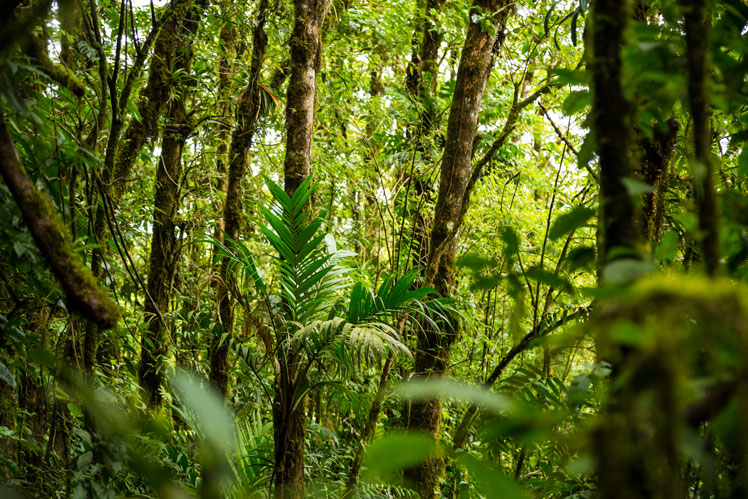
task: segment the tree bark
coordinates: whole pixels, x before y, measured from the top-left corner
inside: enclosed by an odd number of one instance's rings
[[[599,249],[599,261],[601,267],[622,256],[636,255],[636,243],[639,233],[634,220],[635,210],[632,200],[623,180],[633,176],[633,165],[631,154],[628,119],[630,106],[623,93],[621,49],[624,41],[623,36],[630,17],[630,10],[627,1],[609,0],[598,0],[594,8],[592,73],[593,77],[593,124],[597,139],[600,169],[600,228],[602,243]]]
[[[329,5],[329,0],[294,0],[294,29],[289,43],[291,50],[291,71],[286,100],[286,153],[284,161],[284,188],[289,197],[293,195],[299,186],[310,174],[311,151],[316,103],[317,77],[321,62],[321,30]],[[276,498],[301,498],[305,496],[303,467],[305,451],[305,399],[293,400],[299,383],[296,366],[286,357],[285,338],[277,338],[278,345],[276,358],[275,387],[273,406],[274,440],[274,493]]]
[[[693,124],[694,160],[692,168],[694,180],[694,196],[697,206],[701,243],[706,272],[713,277],[719,270],[719,219],[717,215],[717,201],[714,187],[711,145],[711,128],[709,122],[709,96],[707,86],[708,71],[707,66],[710,33],[711,29],[710,9],[706,0],[681,0],[685,12],[685,24],[688,67],[688,102]]]
[[[227,191],[227,171],[229,146],[231,138],[231,133],[233,118],[231,111],[232,81],[234,73],[234,60],[236,56],[235,37],[233,22],[227,11],[219,36],[221,49],[221,53],[218,70],[218,103],[220,119],[218,126],[218,130],[216,150],[216,169],[218,175],[216,185],[218,191],[225,195]],[[223,242],[223,232],[225,228],[223,216],[221,216],[214,231],[214,238]]]
[[[239,235],[242,219],[242,190],[241,185],[247,166],[247,153],[251,147],[261,109],[260,80],[268,40],[265,31],[268,9],[268,0],[262,0],[258,6],[257,21],[253,33],[253,47],[249,81],[239,103],[236,126],[232,134],[229,156],[228,184],[223,216],[224,230],[227,237],[234,239]],[[229,344],[223,336],[214,336],[211,340],[209,356],[210,368],[210,380],[224,399],[229,394]],[[233,276],[227,259],[223,259],[220,263],[217,299],[219,318],[224,334],[231,335],[234,323],[234,305],[229,293],[229,289]]]
[[[64,291],[68,309],[103,327],[114,327],[119,317],[119,307],[99,287],[93,274],[80,260],[74,250],[71,238],[47,196],[38,190],[23,168],[5,123],[4,114],[0,110],[0,173],[19,207],[24,220],[36,244]]]
[[[310,173],[311,150],[316,103],[317,74],[320,68],[322,51],[321,42],[321,30],[330,0],[294,0],[294,29],[289,43],[291,51],[291,72],[286,101],[286,153],[284,161],[284,189],[291,196]]]
[[[623,180],[632,177],[634,172],[630,135],[631,127],[629,120],[630,105],[623,93],[621,50],[624,44],[624,34],[631,16],[630,1],[598,0],[594,3],[592,22],[593,55],[591,60],[593,101],[592,110],[592,125],[596,135],[600,169],[600,208],[598,224],[599,242],[599,269],[620,258],[636,257],[636,243],[640,232],[637,226],[635,207]],[[611,390],[600,424],[594,430],[592,439],[597,461],[597,481],[601,497],[620,498],[647,497],[646,473],[635,451],[638,434],[626,411],[626,405],[631,402],[629,390],[623,385]],[[611,351],[602,351],[598,354],[614,363],[612,376],[617,377],[623,367],[619,345],[611,345]]]
[[[503,25],[509,12],[509,2],[502,0],[478,0],[473,3],[465,44],[462,51],[449,118],[441,169],[439,193],[435,211],[425,281],[443,296],[449,296],[455,286],[454,267],[461,224],[461,215],[468,184],[471,176],[473,144],[481,103],[492,65],[492,56],[499,26]],[[415,359],[415,376],[427,379],[442,376],[447,370],[450,349],[459,333],[457,319],[453,318],[450,324],[444,324],[444,331],[428,329],[419,334]],[[433,457],[416,467],[406,470],[406,478],[413,482],[417,492],[424,498],[436,497],[440,478],[444,470],[443,458]],[[409,428],[427,433],[437,438],[440,430],[441,399],[432,399],[412,404]]]
[[[185,101],[188,88],[186,84],[177,82],[175,96],[169,102],[161,147],[162,151],[160,156],[155,179],[156,189],[154,201],[153,224],[148,276],[146,286],[149,299],[145,301],[145,312],[148,325],[143,337],[140,362],[138,370],[139,381],[147,396],[149,405],[158,406],[161,402],[160,388],[163,382],[163,359],[168,351],[167,327],[163,314],[169,308],[179,255],[176,232],[177,218],[181,198],[182,155],[185,142],[190,130]],[[193,60],[192,40],[198,28],[200,16],[205,5],[198,3],[188,7],[184,20],[185,32],[176,29],[171,34],[169,52],[174,55],[173,64],[168,69],[175,72],[182,71],[189,76]]]
[[[179,254],[177,246],[176,227],[180,198],[182,170],[182,154],[186,138],[189,132],[185,107],[183,88],[178,97],[172,100],[167,115],[169,122],[165,128],[162,141],[162,150],[156,174],[156,191],[154,200],[153,223],[149,267],[146,286],[150,298],[145,303],[145,310],[148,326],[144,333],[138,375],[141,386],[147,394],[149,406],[158,406],[161,402],[160,387],[163,381],[163,358],[167,353],[167,326],[164,322],[164,314],[169,307]]]

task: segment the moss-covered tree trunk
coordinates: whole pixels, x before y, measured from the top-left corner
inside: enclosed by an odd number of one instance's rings
[[[218,132],[216,139],[216,165],[217,174],[216,189],[225,196],[228,183],[227,172],[229,146],[231,139],[231,133],[233,122],[233,115],[231,111],[232,83],[234,72],[234,60],[236,56],[235,37],[235,32],[228,5],[223,5],[223,23],[219,34],[220,48],[220,56],[218,68],[218,92],[217,96],[219,113]],[[214,238],[220,241],[223,240],[224,221],[221,215],[214,231]]]
[[[229,155],[228,180],[226,199],[223,214],[224,231],[226,236],[233,239],[239,235],[242,219],[242,184],[247,166],[247,154],[251,146],[256,129],[262,103],[260,81],[268,39],[265,32],[268,9],[268,0],[262,0],[258,6],[257,19],[253,33],[253,46],[249,81],[240,100],[236,118],[236,125],[232,133]],[[216,336],[211,339],[209,356],[210,370],[210,380],[222,396],[227,397],[229,390],[229,346],[224,337]],[[219,282],[217,294],[219,321],[225,334],[232,334],[234,321],[234,303],[229,293],[229,285],[234,279],[227,259],[222,259],[219,263]]]
[[[638,124],[632,122],[635,163],[634,172],[638,179],[646,183],[652,188],[651,192],[647,192],[642,195],[642,203],[636,214],[637,225],[644,240],[655,244],[661,239],[664,216],[664,195],[667,182],[670,162],[674,154],[678,131],[680,127],[678,121],[672,117],[663,123],[654,122],[649,130],[642,129]],[[634,2],[633,15],[634,22],[649,24],[652,10],[651,0],[637,0]]]
[[[321,63],[321,30],[330,0],[294,0],[294,29],[290,40],[291,60],[291,73],[286,98],[286,150],[284,162],[284,187],[287,193],[292,194],[310,173],[311,150],[316,103],[317,74]]]
[[[146,286],[147,294],[144,307],[148,326],[143,336],[140,363],[138,369],[138,378],[151,406],[158,406],[161,402],[160,388],[163,382],[163,358],[168,353],[166,314],[169,308],[179,256],[176,229],[181,194],[182,164],[182,155],[186,139],[190,131],[185,101],[188,88],[182,77],[175,85],[173,98],[169,99],[161,146],[161,152],[155,177],[156,190],[153,205],[153,223],[148,273]],[[171,35],[169,53],[174,54],[173,65],[168,68],[172,72],[182,72],[189,76],[194,56],[192,44],[205,4],[196,3],[190,6],[184,19],[185,30],[177,29]]]
[[[711,27],[711,12],[710,3],[706,0],[680,0],[684,10],[688,71],[688,103],[693,125],[694,157],[692,163],[692,173],[694,180],[694,197],[696,202],[704,264],[709,275],[715,275],[719,268],[719,218],[717,214],[717,201],[714,187],[711,145],[711,127],[709,123],[709,94],[707,86],[708,76],[707,62]]]
[[[618,257],[635,255],[639,231],[636,226],[634,205],[623,180],[632,177],[634,172],[631,148],[629,117],[630,105],[623,95],[621,50],[624,40],[624,33],[631,14],[629,1],[607,0],[598,0],[594,5],[593,32],[593,56],[591,62],[593,77],[593,124],[597,140],[600,169],[600,202],[599,227],[601,244],[599,248],[599,259],[601,267]]]
[[[284,190],[291,197],[300,185],[310,174],[311,151],[317,95],[317,74],[321,65],[322,45],[321,29],[329,6],[329,0],[294,0],[294,27],[290,41],[291,57],[291,70],[286,99],[286,146],[284,164]],[[275,391],[273,403],[274,441],[274,493],[276,498],[305,498],[304,486],[305,424],[305,399],[294,400],[299,382],[297,378],[297,366],[288,358],[285,348],[286,338],[277,338],[278,350],[274,385]]]
[[[623,89],[623,64],[621,54],[626,30],[632,13],[630,3],[616,0],[598,0],[594,3],[592,21],[592,56],[591,60],[593,101],[592,110],[592,124],[596,138],[600,169],[600,202],[598,226],[598,260],[601,269],[618,259],[637,257],[637,243],[641,230],[637,227],[635,207],[624,181],[634,175],[634,160],[631,147],[630,104],[625,97]],[[600,497],[627,498],[649,497],[650,487],[642,459],[637,454],[637,440],[640,436],[626,406],[631,403],[631,394],[622,386],[610,391],[601,422],[594,432],[593,439],[597,463],[597,477]],[[626,367],[620,346],[600,338],[598,355],[613,363],[614,378]]]
[[[509,11],[509,2],[502,0],[480,0],[473,3],[465,42],[462,51],[449,118],[441,169],[438,199],[434,213],[425,281],[444,296],[450,296],[455,286],[454,268],[465,199],[472,172],[472,158],[473,144],[481,103],[492,65],[492,56],[499,26],[503,24]],[[447,370],[450,349],[458,335],[458,326],[455,318],[450,324],[444,324],[443,332],[427,328],[419,334],[415,359],[415,375],[427,379],[442,376]],[[406,475],[422,498],[437,497],[439,480],[444,470],[443,458],[436,457],[406,471]],[[440,431],[442,405],[440,399],[432,399],[411,404],[409,429],[425,432],[437,438]],[[480,19],[491,19],[487,27]]]
[[[159,389],[163,381],[163,358],[167,353],[167,334],[166,313],[169,308],[175,274],[177,270],[178,253],[176,232],[177,218],[181,195],[182,155],[185,142],[189,129],[185,108],[184,96],[180,96],[172,100],[167,115],[168,122],[165,127],[161,146],[162,150],[156,174],[156,192],[154,200],[153,223],[147,282],[146,286],[148,295],[144,307],[148,324],[142,339],[141,357],[138,372],[139,382],[146,393],[150,406],[158,406],[161,401]]]

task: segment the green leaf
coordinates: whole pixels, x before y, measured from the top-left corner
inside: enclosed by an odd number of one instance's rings
[[[567,263],[569,270],[573,271],[584,267],[594,262],[596,255],[595,247],[586,246],[584,247],[577,247],[570,250],[565,260]]]
[[[400,385],[395,389],[395,393],[403,397],[418,400],[447,397],[475,404],[497,412],[509,411],[513,407],[511,399],[505,396],[491,392],[487,389],[447,379],[437,379],[422,381],[411,381]]]
[[[748,177],[748,147],[744,147],[741,152],[738,158],[738,164],[737,173],[742,177]]]
[[[602,275],[604,283],[619,284],[629,282],[641,277],[651,271],[654,267],[654,263],[633,259],[620,259],[608,264],[603,270]]]
[[[663,237],[661,241],[655,250],[655,255],[658,260],[665,263],[668,263],[673,261],[678,253],[680,240],[677,232],[669,231]]]
[[[482,256],[474,254],[469,254],[461,256],[457,260],[455,265],[459,267],[463,267],[475,272],[480,271],[494,264],[494,262],[492,259]]]
[[[373,442],[366,451],[365,460],[366,466],[371,470],[380,474],[388,474],[403,468],[416,465],[437,452],[437,446],[435,440],[431,437],[423,434],[399,432],[393,432]]]
[[[214,449],[230,449],[233,443],[233,418],[221,399],[208,382],[179,369],[174,378],[173,383],[181,402],[190,412],[193,417],[190,422],[194,425],[194,428],[206,442]]]
[[[553,272],[543,269],[536,265],[527,268],[526,275],[528,278],[553,288],[569,288],[571,287],[570,283]]]
[[[579,151],[577,158],[577,165],[579,169],[586,169],[594,157],[594,145],[595,143],[594,132],[589,132],[585,137]]]
[[[12,388],[16,388],[16,381],[13,376],[9,369],[8,369],[4,363],[0,362],[0,380],[6,383],[12,387]]]
[[[267,186],[271,194],[276,201],[285,209],[290,209],[291,205],[291,201],[287,194],[279,186],[266,176],[265,175],[264,179]]]
[[[630,196],[634,196],[638,195],[652,192],[653,188],[648,184],[637,179],[629,177],[621,179],[628,192]]]
[[[567,116],[572,116],[591,104],[591,96],[589,91],[585,90],[578,91],[571,91],[562,104],[562,111]]]
[[[505,244],[504,249],[504,253],[505,257],[509,258],[513,258],[517,254],[519,250],[519,237],[516,232],[513,228],[509,226],[505,226],[502,231],[501,237]]]
[[[530,494],[524,490],[521,486],[505,475],[501,471],[489,466],[482,461],[465,452],[458,454],[457,462],[466,468],[470,477],[475,480],[478,491],[487,498],[517,499],[530,498]]]
[[[577,206],[567,213],[558,216],[552,225],[548,235],[550,239],[555,240],[567,235],[585,225],[595,214],[595,210],[582,206]]]

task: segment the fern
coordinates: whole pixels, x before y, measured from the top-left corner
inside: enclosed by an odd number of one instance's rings
[[[276,342],[293,355],[303,350],[311,357],[318,357],[320,352],[340,340],[365,353],[392,350],[410,358],[410,352],[394,326],[399,315],[409,318],[412,325],[429,324],[436,328],[436,321],[448,321],[455,312],[449,300],[443,299],[431,288],[412,289],[418,271],[414,270],[401,278],[386,277],[375,293],[359,281],[350,286],[349,269],[339,264],[341,259],[352,253],[328,251],[324,241],[330,236],[323,230],[324,218],[310,213],[307,206],[314,190],[310,179],[305,180],[291,198],[276,184],[266,177],[266,183],[275,204],[260,209],[267,224],[259,227],[276,253],[273,257],[276,294],[271,294],[271,288],[262,277],[250,250],[244,242],[226,237],[226,242],[212,241],[218,248],[218,255],[224,258],[237,270],[243,284],[254,288],[261,303],[265,318],[275,331]],[[246,362],[253,363],[247,356],[247,349],[232,344],[233,348]],[[344,291],[349,289],[349,298],[345,300]]]

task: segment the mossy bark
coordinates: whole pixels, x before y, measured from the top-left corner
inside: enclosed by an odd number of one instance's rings
[[[707,86],[708,76],[708,54],[711,25],[711,8],[708,0],[680,0],[685,11],[684,15],[686,36],[686,55],[688,63],[688,104],[693,124],[694,160],[692,164],[692,173],[694,180],[694,198],[696,202],[704,264],[709,275],[715,275],[719,268],[719,218],[717,214],[717,202],[713,179],[713,171],[711,145],[711,127],[709,121],[709,94]]]
[[[163,382],[163,360],[168,352],[168,337],[165,316],[170,304],[179,257],[176,229],[181,194],[182,164],[182,155],[186,139],[191,131],[185,103],[188,86],[185,81],[175,83],[165,82],[168,90],[175,84],[175,96],[169,101],[161,146],[161,153],[155,178],[156,190],[154,200],[153,223],[148,275],[146,286],[148,295],[145,301],[145,311],[149,326],[144,333],[138,375],[141,386],[144,390],[151,406],[158,406],[161,402],[160,388]],[[168,66],[169,75],[178,71],[190,74],[193,58],[192,44],[205,3],[196,3],[189,6],[184,18],[184,28],[175,27],[168,40],[171,44],[165,52],[173,57],[173,65]],[[161,33],[169,33],[166,25]],[[156,49],[160,48],[157,40]]]
[[[624,40],[624,33],[631,15],[629,1],[599,0],[595,4],[593,24],[593,56],[591,62],[593,77],[593,125],[596,134],[600,168],[600,201],[599,228],[601,239],[599,258],[601,268],[615,258],[636,256],[639,231],[635,222],[635,207],[623,180],[634,175],[629,122],[630,104],[623,95],[621,50]]]
[[[630,106],[623,93],[621,52],[624,42],[624,36],[632,13],[630,1],[598,0],[594,4],[592,20],[592,57],[590,61],[593,79],[592,125],[596,135],[600,169],[600,207],[598,224],[599,262],[600,270],[616,259],[637,257],[637,247],[640,231],[636,221],[636,209],[624,182],[634,175],[634,159],[632,154],[631,125],[629,120]],[[636,443],[641,437],[626,411],[626,404],[632,400],[624,386],[610,392],[601,422],[593,432],[593,446],[598,457],[597,480],[601,497],[620,498],[646,497],[646,473],[635,451]],[[605,359],[613,363],[614,377],[618,376],[624,364],[620,355],[620,349],[599,352]]]
[[[674,153],[679,125],[677,120],[671,119],[664,124],[664,128],[658,124],[654,125],[651,130],[652,137],[648,136],[637,127],[634,127],[636,142],[635,152],[637,157],[635,172],[636,176],[651,187],[652,191],[643,194],[641,207],[637,211],[637,224],[644,240],[657,243],[661,238],[664,209],[663,197],[667,180],[669,165]]]
[[[228,183],[227,172],[229,146],[231,139],[231,131],[233,123],[233,116],[231,111],[232,83],[234,72],[234,60],[236,56],[235,37],[235,31],[233,27],[233,22],[227,9],[225,7],[224,18],[219,35],[220,47],[220,56],[218,68],[218,95],[219,117],[216,150],[216,189],[225,196]],[[223,216],[220,216],[214,232],[214,238],[223,241],[223,232],[225,228]]]
[[[291,71],[286,101],[286,144],[284,164],[284,187],[287,193],[292,194],[310,173],[311,151],[316,103],[317,75],[320,67],[322,51],[321,40],[321,30],[329,5],[329,0],[294,0],[294,29],[289,43],[291,51]]]
[[[232,133],[229,155],[228,182],[223,215],[224,230],[227,237],[234,239],[239,235],[243,218],[242,207],[242,184],[247,166],[247,154],[252,144],[262,104],[260,82],[268,40],[265,31],[268,9],[268,0],[261,0],[257,14],[257,21],[253,33],[253,47],[249,81],[243,93],[237,110],[236,125]],[[229,348],[228,342],[223,338],[217,336],[212,338],[209,354],[210,371],[209,376],[211,382],[223,397],[227,397],[229,392],[229,379],[230,375],[228,362]],[[227,259],[222,259],[219,263],[219,283],[217,293],[219,320],[225,333],[231,334],[234,326],[234,304],[229,293],[229,287],[234,278]]]
[[[159,389],[163,381],[163,358],[167,353],[167,325],[164,318],[169,307],[179,255],[176,233],[177,216],[181,197],[182,153],[189,128],[186,115],[184,98],[180,92],[178,97],[171,102],[167,115],[168,123],[165,128],[161,145],[162,150],[156,175],[156,192],[154,200],[153,224],[148,276],[146,285],[149,297],[145,302],[145,311],[148,325],[143,337],[140,363],[138,373],[140,383],[148,397],[148,401],[151,406],[158,406],[161,401]]]
[[[80,260],[73,247],[71,238],[47,196],[38,190],[23,168],[5,123],[4,115],[0,110],[0,173],[20,209],[24,220],[36,244],[64,291],[68,309],[103,327],[113,327],[119,318],[119,307],[98,286],[93,274]]]
[[[483,0],[474,2],[470,13],[490,17],[488,30],[471,16],[458,70],[450,112],[440,175],[439,193],[434,214],[426,272],[426,282],[444,296],[450,296],[455,286],[454,265],[461,226],[461,215],[465,196],[472,172],[472,154],[480,107],[492,64],[492,56],[499,27],[505,20],[510,8],[509,2],[502,0]],[[450,350],[459,333],[457,318],[453,318],[451,322],[443,325],[443,331],[426,328],[418,337],[415,359],[415,377],[427,379],[440,377],[447,372]],[[416,467],[406,470],[406,478],[412,482],[420,496],[426,498],[437,497],[439,481],[444,471],[444,458],[434,457]],[[430,399],[412,404],[409,425],[410,429],[425,432],[438,439],[440,429],[442,406],[440,399]]]

